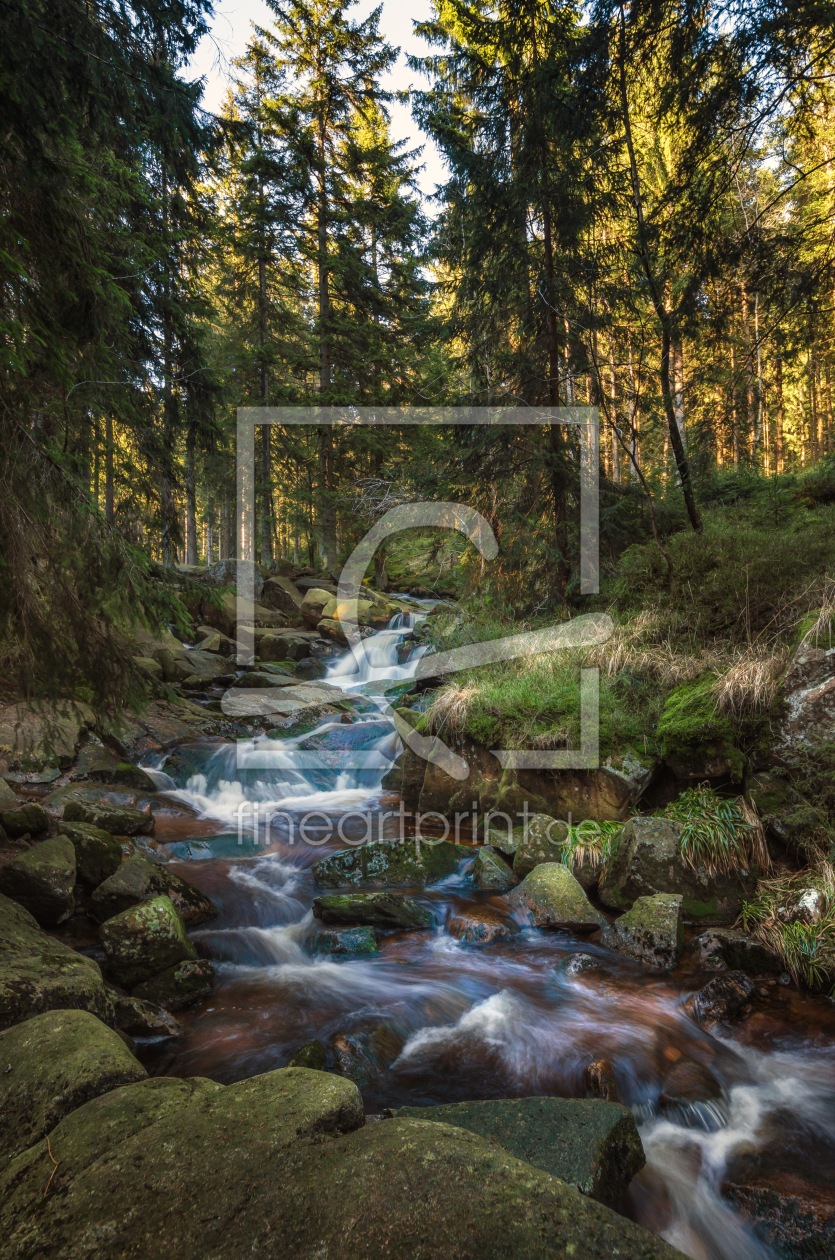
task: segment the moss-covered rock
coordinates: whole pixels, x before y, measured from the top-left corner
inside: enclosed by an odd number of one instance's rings
[[[434,919],[430,911],[413,899],[396,894],[395,893],[356,893],[340,895],[328,895],[314,899],[312,908],[314,916],[326,925],[343,926],[365,925],[388,929],[423,929],[434,927]]]
[[[153,1004],[157,1004],[168,1010],[179,1010],[203,1000],[211,994],[216,976],[215,968],[208,959],[188,959],[173,965],[134,988],[133,995]]]
[[[561,862],[553,862],[537,865],[507,897],[507,901],[520,919],[538,926],[550,926],[572,931],[591,931],[604,926],[606,921],[600,913],[593,908],[580,884]]]
[[[345,956],[360,956],[378,953],[375,931],[372,927],[355,927],[342,929],[317,931],[310,939],[310,949],[315,954]]]
[[[106,1022],[112,1021],[112,1007],[97,963],[47,935],[29,912],[12,900],[0,895],[0,1029],[7,1028],[40,1013],[55,1009],[76,1009],[90,1011]]]
[[[0,870],[0,892],[16,901],[32,914],[41,926],[55,926],[69,917],[74,907],[73,892],[76,880],[76,862],[74,846],[66,837],[59,836],[41,842],[12,860]]]
[[[195,925],[217,917],[218,910],[214,903],[198,889],[162,865],[141,854],[135,854],[122,863],[116,871],[96,888],[91,901],[93,912],[100,923],[133,906],[157,896],[164,895],[170,898],[185,923]]]
[[[752,976],[774,974],[779,974],[784,971],[784,965],[779,956],[759,941],[742,932],[729,929],[712,929],[702,934],[691,943],[700,964],[708,970],[738,970]]]
[[[117,871],[121,865],[123,856],[120,842],[107,831],[88,824],[59,822],[58,832],[69,839],[75,850],[77,879],[90,886],[96,887]]]
[[[100,929],[100,936],[107,960],[107,966],[117,983],[126,988],[131,989],[179,962],[195,958],[194,947],[186,934],[185,926],[170,898],[166,896],[157,896],[132,907],[105,922]]]
[[[152,813],[129,808],[110,805],[104,802],[97,803],[80,799],[70,799],[63,807],[63,821],[88,823],[115,835],[133,836],[143,834],[152,834],[154,827],[154,817]]]
[[[661,744],[663,758],[678,778],[698,780],[719,777],[729,777],[735,782],[741,781],[745,768],[745,758],[734,742],[735,734],[732,721],[718,710],[712,690],[713,676],[680,685],[667,698],[658,723],[657,731]]]
[[[631,909],[604,930],[601,939],[602,944],[632,957],[654,970],[673,970],[678,964],[683,948],[684,939],[681,895],[659,894],[654,896],[638,898]]]
[[[517,1158],[544,1170],[599,1202],[614,1206],[619,1203],[632,1178],[646,1163],[642,1143],[631,1113],[625,1106],[595,1099],[515,1098],[460,1103],[431,1107],[408,1107],[399,1109],[396,1115],[452,1125],[471,1131],[499,1146]]]
[[[342,887],[409,886],[430,884],[455,872],[461,859],[473,851],[465,846],[444,842],[436,844],[408,841],[401,845],[397,842],[383,842],[338,852],[316,863],[313,868],[314,879],[320,887]]]
[[[125,786],[141,792],[156,792],[156,785],[153,780],[144,770],[114,753],[92,738],[81,749],[75,764],[69,775],[70,782],[86,782]]]
[[[326,1071],[327,1057],[327,1050],[321,1041],[315,1039],[296,1050],[287,1064],[288,1067],[296,1067],[322,1071]]]
[[[36,1016],[8,1030],[0,1039],[0,1150],[5,1161],[18,1155],[47,1134],[67,1115],[90,1099],[121,1086],[146,1079],[147,1074],[114,1031],[88,1011],[50,1011]]]
[[[18,838],[26,834],[38,835],[48,831],[50,821],[48,813],[41,805],[35,802],[30,802],[23,804],[16,804],[14,808],[8,808],[0,811],[0,824],[11,838]]]
[[[398,1057],[405,1042],[405,1034],[401,1028],[389,1022],[383,1022],[369,1028],[359,1029],[347,1034],[336,1034],[331,1041],[331,1053],[334,1071],[353,1081],[361,1088],[378,1078]]]
[[[492,847],[484,846],[478,850],[473,867],[472,876],[474,885],[480,889],[503,893],[509,891],[517,882],[517,878],[509,865]]]
[[[522,879],[539,864],[556,862],[560,860],[563,844],[568,834],[567,824],[546,814],[534,814],[527,820],[527,825],[520,829],[521,832],[514,856],[513,871],[517,878]]]
[[[756,984],[742,971],[732,971],[714,978],[700,990],[688,998],[685,1007],[689,1015],[702,1027],[709,1028],[735,1017],[749,1004],[756,993]]]
[[[484,945],[507,939],[511,936],[511,929],[506,918],[497,908],[487,905],[478,905],[469,907],[452,916],[447,925],[447,930],[450,935],[465,944]]]
[[[629,909],[638,897],[649,897],[661,892],[681,894],[685,922],[716,924],[733,922],[741,909],[743,900],[753,898],[757,879],[752,872],[710,873],[703,867],[694,869],[684,863],[680,849],[682,826],[677,822],[661,817],[638,817],[629,820],[612,843],[610,856],[599,885],[599,896],[603,904],[615,910]]]
[[[113,1027],[131,1037],[174,1037],[180,1035],[181,1027],[177,1020],[160,1005],[111,989],[110,992],[113,1005]]]

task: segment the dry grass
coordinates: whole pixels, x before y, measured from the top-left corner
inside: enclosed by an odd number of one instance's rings
[[[789,660],[788,650],[776,651],[760,657],[751,649],[747,649],[731,667],[718,676],[711,689],[719,709],[723,712],[738,716],[743,714],[768,709],[774,700]]]
[[[437,735],[444,734],[454,739],[460,738],[464,734],[470,709],[478,694],[479,689],[477,683],[471,682],[466,686],[459,688],[448,686],[435,693],[432,701],[425,711],[424,717],[427,731]]]

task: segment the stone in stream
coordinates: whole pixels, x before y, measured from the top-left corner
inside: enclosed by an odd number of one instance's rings
[[[286,1066],[325,1071],[327,1060],[327,1050],[321,1041],[314,1039],[304,1045],[294,1052]]]
[[[152,813],[109,804],[105,802],[96,803],[81,799],[71,799],[66,802],[63,809],[63,820],[67,822],[78,822],[87,823],[116,835],[132,836],[153,833],[155,821]]]
[[[140,998],[144,1001],[161,1006],[168,1010],[180,1010],[203,1000],[211,994],[216,976],[214,965],[208,959],[187,959],[171,966],[135,987],[132,996]]]
[[[429,909],[421,905],[414,899],[386,892],[325,895],[314,899],[312,907],[314,916],[326,925],[344,926],[365,925],[388,929],[425,929],[434,927],[434,918]]]
[[[315,933],[310,941],[311,952],[317,954],[344,956],[358,956],[378,953],[375,933],[373,927],[354,927],[338,930],[325,930]]]
[[[584,1084],[588,1093],[591,1097],[619,1104],[620,1100],[613,1067],[609,1059],[601,1059],[588,1064],[584,1071]]]
[[[38,835],[48,831],[50,820],[48,813],[41,805],[35,802],[30,802],[22,805],[16,803],[14,807],[3,809],[0,813],[0,824],[8,835],[14,839],[21,837],[27,834]]]
[[[682,895],[659,894],[655,896],[637,898],[631,910],[603,930],[601,944],[631,957],[655,970],[673,970],[678,964],[683,948]]]
[[[445,842],[435,844],[408,841],[401,845],[397,841],[362,845],[353,849],[338,852],[322,859],[313,866],[313,877],[320,887],[341,887],[410,886],[430,884],[455,873],[461,860],[473,852],[469,847]]]
[[[8,1030],[0,1039],[0,1151],[5,1162],[24,1151],[52,1131],[64,1117],[89,1100],[111,1090],[146,1079],[147,1073],[131,1054],[117,1034],[88,1011],[62,1010],[40,1014]]]
[[[592,931],[605,926],[606,921],[600,913],[593,908],[579,883],[562,863],[553,861],[535,866],[518,887],[508,895],[507,901],[520,918],[537,926],[550,926],[572,931]]]
[[[478,850],[473,867],[472,876],[474,885],[480,889],[489,890],[499,893],[507,892],[518,882],[511,867],[490,847],[485,846]]]
[[[396,1116],[428,1120],[469,1130],[602,1203],[612,1206],[618,1205],[633,1176],[647,1163],[632,1113],[624,1106],[595,1099],[567,1099],[542,1097],[465,1102],[431,1107],[406,1107],[398,1110]]]
[[[110,1022],[113,1012],[98,964],[93,960],[73,950],[44,932],[30,913],[12,900],[0,895],[0,1029],[7,1028],[42,1012],[55,1009],[77,1009],[91,1011],[101,1019]]]
[[[574,976],[590,970],[602,970],[602,964],[600,960],[587,953],[575,953],[562,960],[555,969],[555,975]]]
[[[494,907],[483,905],[471,906],[450,918],[447,927],[448,934],[465,944],[486,945],[509,938],[512,934],[506,918]]]
[[[705,1127],[716,1128],[722,1111],[721,1105],[723,1097],[722,1087],[709,1069],[701,1063],[688,1059],[682,1059],[666,1074],[662,1091],[658,1101],[659,1110],[663,1113],[677,1112],[680,1118],[699,1119]]]
[[[634,817],[628,821],[612,843],[610,857],[600,881],[599,896],[604,905],[615,910],[629,909],[637,899],[661,893],[681,894],[684,921],[707,924],[733,923],[740,912],[743,900],[752,900],[756,886],[756,877],[752,872],[711,873],[701,866],[694,870],[684,863],[680,850],[682,824],[660,817]]]
[[[219,914],[216,905],[198,889],[162,865],[141,854],[135,854],[122,863],[114,874],[101,883],[92,895],[91,904],[96,919],[101,923],[139,903],[161,895],[169,896],[185,924],[196,925],[214,918]]]
[[[155,1039],[179,1036],[182,1027],[171,1014],[160,1006],[137,997],[120,992],[111,988],[110,992],[114,1010],[113,1027],[133,1037],[151,1037]]]
[[[167,1260],[186,1260],[211,1255],[212,1260],[238,1260],[243,1255],[327,1256],[329,1260],[450,1256],[465,1260],[487,1255],[495,1260],[682,1260],[674,1247],[547,1172],[521,1160],[474,1132],[450,1125],[400,1117],[365,1126],[361,1096],[353,1083],[330,1073],[287,1067],[225,1087],[205,1079],[157,1078],[112,1091],[74,1111],[52,1131],[52,1149],[60,1160],[46,1196],[44,1190],[53,1168],[44,1143],[37,1144],[0,1171],[0,1228],[8,1256],[102,1253],[101,1232],[105,1223],[107,1255],[156,1256],[163,1238]]]
[[[707,970],[717,971],[736,970],[752,975],[780,974],[783,969],[782,960],[764,944],[742,932],[729,929],[709,929],[692,942],[692,947],[702,966]]]
[[[156,786],[152,778],[139,767],[119,757],[94,738],[90,737],[85,745],[80,749],[76,762],[69,775],[69,782],[86,782],[125,786],[141,792],[156,792]]]
[[[325,677],[327,671],[327,667],[323,661],[310,657],[306,657],[296,663],[295,670],[295,676],[304,680],[313,680]]]
[[[195,958],[194,947],[186,934],[185,927],[172,901],[166,896],[158,896],[138,904],[108,920],[101,926],[100,936],[107,960],[107,968],[119,985],[131,989],[170,967],[185,960]]]
[[[108,832],[89,824],[58,822],[58,834],[68,837],[75,850],[77,880],[86,884],[96,887],[117,871],[121,865],[123,856],[120,842]]]
[[[731,1155],[721,1190],[723,1196],[753,1224],[757,1236],[770,1249],[767,1254],[791,1260],[830,1260],[835,1253],[835,1182],[826,1161],[814,1161],[814,1145],[809,1144],[811,1159],[807,1156],[799,1167],[796,1148],[773,1141],[753,1151],[743,1148],[739,1153]]]
[[[741,1013],[756,995],[756,985],[745,972],[737,970],[717,976],[699,991],[689,997],[685,1003],[685,1011],[702,1027],[709,1028],[733,1018]]]
[[[399,1056],[405,1041],[405,1035],[398,1029],[389,1024],[381,1024],[371,1029],[357,1031],[347,1034],[338,1034],[332,1038],[331,1045],[335,1072],[355,1082],[358,1086],[363,1087],[381,1075]]]
[[[56,926],[68,918],[74,909],[74,890],[76,879],[76,860],[74,847],[68,838],[60,836],[39,843],[13,859],[0,870],[0,893],[12,898],[32,914],[41,926]]]
[[[513,871],[518,879],[523,879],[537,866],[544,863],[554,863],[560,861],[563,844],[568,834],[568,828],[564,822],[544,814],[533,814],[528,818],[526,826],[519,829],[520,834],[513,861]]]

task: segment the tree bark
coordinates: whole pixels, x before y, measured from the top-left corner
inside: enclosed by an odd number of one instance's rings
[[[195,458],[195,436],[194,425],[190,422],[187,429],[186,442],[186,563],[191,566],[197,566],[198,560],[196,509]]]

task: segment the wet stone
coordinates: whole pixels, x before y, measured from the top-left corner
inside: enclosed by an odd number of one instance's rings
[[[365,1086],[382,1074],[398,1056],[402,1050],[405,1038],[398,1030],[387,1024],[382,1024],[372,1029],[333,1036],[331,1044],[335,1068],[338,1074],[352,1080],[360,1087]]]
[[[375,930],[371,927],[361,926],[339,930],[325,930],[315,933],[310,941],[310,950],[315,954],[343,956],[360,956],[378,953]]]
[[[31,802],[0,810],[0,824],[8,835],[14,839],[19,838],[27,834],[38,835],[48,831],[50,819],[46,810],[41,805]]]
[[[580,884],[562,863],[552,861],[537,865],[507,897],[507,901],[520,919],[538,926],[550,926],[572,931],[592,931],[605,925],[605,919],[593,908]]]
[[[591,1097],[611,1102],[620,1102],[614,1070],[610,1060],[602,1059],[591,1063],[584,1070],[584,1086]]]
[[[554,863],[560,861],[563,843],[567,836],[568,829],[565,823],[544,814],[533,814],[527,821],[527,825],[519,829],[520,833],[513,861],[513,871],[517,878],[522,879],[541,863]]]
[[[734,1018],[739,1015],[757,993],[756,984],[742,971],[734,971],[716,977],[686,1001],[685,1008],[689,1015],[702,1027],[709,1028]]]
[[[473,906],[453,916],[447,926],[448,933],[465,944],[478,945],[486,945],[509,938],[512,934],[506,918],[496,909],[490,906]]]
[[[101,926],[100,935],[107,960],[108,969],[118,984],[130,990],[180,962],[195,957],[194,947],[187,936],[183,922],[171,900],[165,896],[158,896],[143,902],[111,918]]]
[[[413,899],[392,893],[353,893],[341,895],[336,894],[319,897],[314,900],[312,908],[314,917],[328,926],[370,926],[385,929],[425,929],[434,927],[434,919],[430,911]]]
[[[678,965],[683,947],[682,895],[659,894],[652,897],[639,897],[629,911],[604,930],[601,937],[601,944],[630,956],[654,970],[672,970]]]
[[[779,975],[782,969],[782,963],[778,956],[764,944],[742,932],[730,929],[714,928],[703,933],[693,941],[692,948],[705,970],[718,971],[739,970],[751,975]]]
[[[153,833],[155,821],[153,814],[131,808],[110,805],[104,802],[96,803],[80,799],[73,799],[66,802],[63,811],[63,821],[88,823],[115,835],[126,836],[133,836]]]
[[[164,1007],[168,1010],[179,1010],[195,1004],[211,995],[216,976],[215,968],[208,959],[186,959],[167,968],[134,988],[133,996]]]
[[[486,846],[479,849],[475,859],[472,874],[472,879],[475,886],[481,889],[502,893],[507,892],[517,883],[517,879],[513,871],[506,861],[490,847]]]
[[[327,1051],[322,1042],[314,1039],[296,1050],[288,1062],[287,1066],[322,1071],[326,1071]]]
[[[184,922],[192,926],[216,918],[218,911],[216,905],[198,889],[162,865],[140,854],[135,854],[121,864],[116,872],[98,886],[92,896],[93,912],[100,923],[142,902],[163,894],[170,898]]]
[[[414,886],[431,884],[456,872],[460,861],[472,852],[467,847],[445,842],[434,844],[383,842],[336,853],[316,863],[313,868],[314,879],[320,887],[337,887]]]
[[[58,832],[69,839],[75,850],[77,879],[94,888],[116,873],[121,865],[123,856],[120,842],[108,832],[85,823],[73,823],[59,822]]]
[[[39,843],[5,865],[0,871],[0,892],[16,901],[33,915],[39,924],[45,927],[58,925],[69,917],[74,907],[74,890],[76,879],[76,864],[75,849],[69,839],[59,836]]]
[[[562,960],[555,969],[556,975],[574,976],[589,971],[603,969],[600,961],[588,953],[576,953]]]

